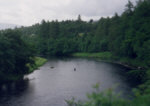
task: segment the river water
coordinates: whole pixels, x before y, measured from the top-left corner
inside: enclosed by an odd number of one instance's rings
[[[44,65],[31,74],[24,77],[26,79],[17,83],[6,84],[1,87],[0,90],[0,106],[66,106],[66,104],[65,100],[72,99],[70,98],[74,97],[81,100],[86,100],[86,94],[91,93],[94,89],[91,87],[97,83],[101,84],[100,85],[100,90],[105,90],[109,88],[114,88],[114,91],[118,93],[121,92],[122,96],[126,97],[131,94],[131,88],[130,83],[126,81],[126,77],[124,76],[124,72],[128,70],[127,69],[121,66],[114,64],[103,62],[97,61],[92,59],[70,58],[64,59],[51,59]]]

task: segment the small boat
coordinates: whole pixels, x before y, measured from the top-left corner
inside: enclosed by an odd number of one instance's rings
[[[53,66],[49,67],[53,69],[54,67]]]
[[[74,68],[74,71],[76,71],[76,68]]]

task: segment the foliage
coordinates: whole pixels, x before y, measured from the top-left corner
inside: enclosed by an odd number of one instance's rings
[[[87,57],[98,58],[102,60],[108,60],[109,58],[109,61],[112,57],[112,54],[109,52],[101,52],[99,53],[74,53],[73,56],[80,57]]]
[[[19,32],[17,31],[7,30],[0,33],[0,82],[2,81],[14,79],[21,78],[24,74],[28,73],[28,67],[26,65],[27,63],[34,64],[33,60],[32,62],[33,53],[32,49],[22,40]]]
[[[35,48],[37,55],[47,55],[45,56],[53,55],[58,56],[63,55],[67,55],[78,52],[86,53],[109,52],[115,56],[119,57],[120,59],[124,59],[128,61],[132,64],[139,65],[132,61],[133,60],[137,61],[138,63],[142,63],[141,67],[148,68],[150,64],[150,29],[149,31],[150,25],[150,19],[149,21],[150,15],[150,5],[149,0],[139,0],[135,6],[131,1],[128,1],[128,3],[125,8],[125,11],[119,16],[116,12],[113,17],[101,18],[100,20],[96,21],[92,21],[86,22],[82,20],[81,15],[77,16],[77,20],[68,20],[59,22],[56,20],[51,22],[43,20],[40,24],[36,24],[30,27],[26,27],[18,28],[22,33],[23,35],[23,39],[32,45],[33,48]]]
[[[146,71],[144,70],[129,70],[131,71],[127,72],[128,79],[136,85],[142,84],[146,79],[145,80],[146,76]]]
[[[36,69],[41,66],[48,61],[47,60],[47,59],[40,57],[34,57],[33,60],[35,64],[29,64],[29,63],[25,65],[28,67],[29,67],[29,73],[31,73]]]
[[[88,99],[89,100],[83,101],[76,101],[75,98],[73,98],[70,100],[66,100],[67,105],[70,106],[149,106],[150,102],[149,100],[150,96],[150,94],[146,94],[139,96],[138,96],[131,100],[129,100],[121,98],[120,97],[119,95],[114,93],[112,89],[109,89],[105,91],[101,91],[99,90],[99,86],[96,85],[95,89],[97,90],[87,95]]]

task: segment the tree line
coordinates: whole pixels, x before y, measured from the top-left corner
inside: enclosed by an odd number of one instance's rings
[[[52,22],[43,20],[42,22],[29,27],[23,27],[18,29],[21,33],[22,31],[23,39],[31,44],[36,49],[36,53],[39,55],[44,55],[48,56],[53,55],[57,56],[64,55],[68,55],[72,53],[79,52],[87,52],[91,53],[108,51],[112,53],[114,55],[119,57],[120,58],[124,58],[141,61],[141,63],[145,63],[145,67],[150,65],[150,45],[150,29],[149,31],[150,25],[150,5],[149,0],[140,0],[135,4],[137,5],[134,5],[129,1],[125,8],[125,11],[120,15],[119,16],[116,12],[113,17],[101,18],[97,21],[90,20],[89,22],[83,21],[80,15],[78,16],[77,20],[69,20],[58,22],[57,20],[51,21]]]

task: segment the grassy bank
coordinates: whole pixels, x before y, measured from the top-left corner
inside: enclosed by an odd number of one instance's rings
[[[7,74],[7,76],[4,74],[0,72],[0,84],[1,84],[14,81],[18,81],[23,79],[24,74]],[[47,59],[39,57],[34,57],[33,60],[35,64],[31,65],[32,64],[27,64],[27,66],[29,69],[27,72],[27,74],[30,74],[31,73],[36,69],[41,66],[48,61],[47,60]]]
[[[29,67],[28,74],[32,73],[35,69],[36,69],[41,66],[48,61],[47,60],[47,59],[40,57],[35,57],[33,58],[34,64],[33,65],[27,64],[28,69]],[[13,80],[11,81],[16,81],[22,79],[24,75],[12,75],[14,76],[10,75],[8,78],[9,81]]]
[[[134,69],[136,68],[132,65],[127,63],[128,62],[124,60],[126,59],[120,59],[119,57],[115,56],[110,52],[100,52],[98,53],[75,53],[71,55],[74,57],[79,57],[92,58],[104,61],[106,62],[110,62],[120,64],[125,66],[126,67]]]
[[[139,69],[139,68],[143,69],[147,68],[148,69],[147,65],[145,64],[144,63],[144,62],[139,61],[135,59],[125,58],[121,58],[117,56],[115,56],[110,52],[100,52],[98,53],[73,53],[72,56],[75,57],[81,57],[90,58],[94,58],[99,60],[103,60],[103,61],[115,63],[120,64],[124,66],[135,70],[135,69]]]
[[[143,83],[146,77],[147,73],[146,73],[149,68],[147,66],[144,62],[140,63],[142,62],[136,59],[131,59],[123,57],[114,56],[111,52],[101,52],[99,53],[76,53],[72,54],[72,56],[77,57],[93,58],[107,62],[109,62],[119,64],[124,66],[130,69],[130,71],[126,72],[126,75],[129,80],[130,80],[136,85]]]
[[[112,60],[113,56],[112,56],[111,52],[101,52],[99,53],[76,53],[72,54],[72,56],[77,57],[84,57],[93,58],[97,58],[103,60]]]
[[[47,62],[47,59],[40,57],[34,57],[34,60],[35,64],[33,65],[27,64],[27,65],[29,68],[29,73],[31,73],[36,69],[41,66]]]

